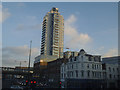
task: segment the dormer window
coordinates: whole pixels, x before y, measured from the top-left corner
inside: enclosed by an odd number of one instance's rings
[[[85,49],[82,49],[80,50],[78,55],[83,55],[87,53],[83,50]]]
[[[77,58],[75,56],[74,60],[75,62]]]

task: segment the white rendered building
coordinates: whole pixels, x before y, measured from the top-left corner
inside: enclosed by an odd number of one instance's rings
[[[88,83],[88,82],[92,84],[93,83],[91,83],[94,78],[94,82],[96,81],[101,82],[102,78],[103,80],[102,65],[101,60],[101,56],[97,55],[93,55],[87,54],[82,48],[78,54],[78,56],[72,57],[70,57],[68,62],[67,63],[63,63],[61,66],[61,77],[62,87],[69,87],[69,86],[73,87],[77,87],[81,88],[80,84],[82,84],[82,82],[86,81],[85,82],[84,84],[87,85]],[[103,86],[99,86],[97,87],[101,87]],[[75,85],[79,84],[78,86]],[[92,87],[91,85],[90,87]]]

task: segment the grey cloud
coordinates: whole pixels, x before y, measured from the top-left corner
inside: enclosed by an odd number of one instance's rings
[[[39,29],[40,30],[41,29],[41,25],[39,24],[33,25],[29,25],[19,24],[16,28],[16,30],[35,30]]]
[[[14,66],[19,65],[19,63],[17,63],[21,61],[28,61],[29,51],[29,47],[26,45],[23,46],[13,47],[4,47],[2,50],[2,60],[3,66],[7,66],[5,65],[10,66]],[[32,48],[31,51],[31,56],[32,54],[31,59],[31,65],[33,65],[34,59],[38,54],[39,56],[39,49],[37,48]],[[21,63],[25,66],[26,66],[27,63]],[[14,61],[16,60],[17,61],[19,61],[17,62]]]

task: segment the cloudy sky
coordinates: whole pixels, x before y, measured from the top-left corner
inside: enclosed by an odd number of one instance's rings
[[[0,23],[2,23],[2,32],[3,58],[2,57],[3,66],[18,66],[21,60],[23,66],[27,66],[28,62],[25,63],[24,61],[28,61],[29,49],[30,40],[32,40],[32,53],[31,66],[33,66],[34,57],[40,54],[40,50],[41,32],[42,26],[41,26],[43,19],[47,12],[49,12],[52,7],[56,7],[59,8],[59,11],[64,18],[65,27],[64,32],[64,48],[68,47],[72,51],[78,51],[83,48],[86,52],[90,54],[101,55],[102,57],[115,56],[117,55],[118,51],[118,10],[117,3],[104,3],[106,2],[100,3],[91,3],[93,2],[87,3],[78,2],[76,3],[64,3],[66,2],[60,3],[52,3],[54,2],[48,3],[39,2],[35,3],[31,2],[27,3],[20,3],[22,2],[16,3],[9,3],[3,2],[0,6],[3,9],[0,12],[3,15],[2,20],[0,18]]]

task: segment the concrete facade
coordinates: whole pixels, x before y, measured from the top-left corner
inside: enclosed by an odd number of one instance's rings
[[[59,59],[59,57],[62,58],[63,56],[63,47],[64,43],[63,45],[64,39],[63,41],[64,37],[64,20],[62,15],[60,15],[59,11],[58,13],[58,8],[53,7],[50,11],[50,12],[47,13],[43,20],[42,29],[42,34],[41,49],[41,55],[48,55],[57,56]]]
[[[103,70],[106,74],[106,78],[107,88],[113,88],[114,87],[119,88],[120,86],[120,72],[119,63],[120,57],[119,59],[120,56],[113,56],[115,57],[110,57],[102,58],[103,68]]]

